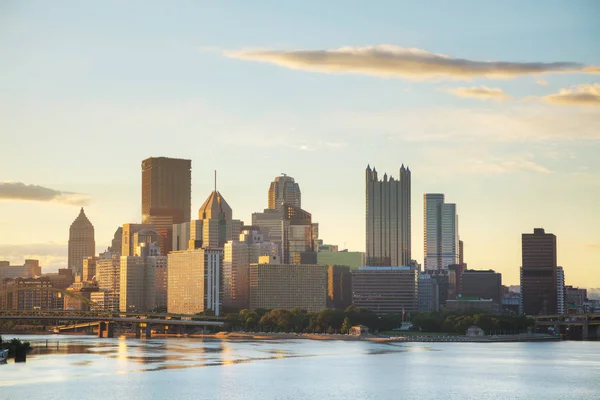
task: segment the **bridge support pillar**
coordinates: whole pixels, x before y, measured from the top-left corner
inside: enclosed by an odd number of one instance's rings
[[[150,324],[146,324],[145,331],[145,337],[146,339],[150,339],[152,336],[152,329]]]
[[[135,337],[138,339],[142,338],[141,337],[141,328],[139,323],[137,324],[135,324]]]
[[[582,340],[587,340],[588,338],[589,329],[587,316],[585,316],[583,320],[582,331]]]
[[[104,332],[106,328],[106,323],[104,322],[100,322],[98,325],[98,338],[103,338],[104,336]]]
[[[113,338],[114,336],[114,325],[116,325],[112,322],[107,322],[106,325],[106,337],[109,338]]]

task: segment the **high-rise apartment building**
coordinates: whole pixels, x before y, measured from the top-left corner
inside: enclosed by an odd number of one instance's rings
[[[569,303],[568,299],[567,288],[565,284],[565,279],[564,270],[562,266],[557,266],[557,314],[562,315],[568,313],[568,303]]]
[[[240,310],[249,308],[249,276],[250,264],[258,263],[260,256],[276,256],[278,253],[277,245],[271,242],[266,242],[263,235],[260,231],[254,230],[244,230],[239,236],[239,240],[228,241],[224,247],[223,274],[223,306],[229,310]]]
[[[82,276],[83,272],[83,260],[88,257],[91,257],[95,255],[95,250],[94,227],[85,214],[84,210],[82,207],[78,216],[71,225],[69,230],[68,253],[68,267],[72,272],[74,276]]]
[[[104,253],[96,262],[96,279],[99,289],[102,294],[96,294],[97,299],[102,301],[101,309],[105,311],[119,311],[120,301],[120,256],[115,253]]]
[[[460,248],[458,230],[458,218],[455,204],[447,203],[444,202],[444,194],[424,194],[424,260],[425,270],[438,270],[460,262]]]
[[[522,234],[522,255],[521,278],[521,302],[523,314],[532,315],[553,315],[557,313],[557,300],[558,294],[556,236],[550,233],[545,233],[544,229],[540,228],[535,228],[533,234]]]
[[[383,179],[379,181],[376,169],[368,166],[366,170],[366,261],[369,266],[409,266],[411,261],[411,171],[403,165],[399,171],[399,178],[395,179],[384,174]]]
[[[413,312],[418,311],[418,270],[405,266],[389,266],[378,267],[366,266],[352,272],[353,298],[353,304],[360,308],[368,309],[380,315],[392,313]]]
[[[268,209],[281,210],[282,205],[285,203],[301,209],[301,192],[298,183],[296,183],[292,177],[282,174],[282,176],[278,176],[270,185],[268,193]]]
[[[217,315],[221,314],[222,298],[221,292],[222,284],[221,274],[223,258],[223,251],[219,249],[204,249],[200,248],[181,251],[174,251],[168,254],[168,297],[167,312],[178,314],[194,314],[204,312],[210,309]]]

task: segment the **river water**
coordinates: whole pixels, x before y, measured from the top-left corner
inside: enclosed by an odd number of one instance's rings
[[[26,363],[0,365],[0,399],[22,400],[55,399],[127,400],[148,399],[365,399],[369,400],[398,399],[449,399],[453,400],[486,399],[600,399],[600,342],[510,343],[405,343],[383,344],[365,342],[293,340],[251,341],[229,341],[175,338],[143,340],[129,339],[99,339],[87,336],[24,336],[20,339],[30,339],[36,343],[50,338],[48,350],[38,349],[29,355]],[[56,340],[60,341],[56,351]]]

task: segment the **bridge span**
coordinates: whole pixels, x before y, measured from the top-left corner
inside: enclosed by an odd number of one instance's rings
[[[535,320],[535,325],[536,329],[542,327],[552,327],[556,333],[567,334],[578,339],[587,340],[600,340],[600,314],[568,314],[566,315],[556,315],[534,316],[530,317]]]

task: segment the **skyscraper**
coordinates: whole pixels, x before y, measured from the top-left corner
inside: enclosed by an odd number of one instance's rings
[[[371,170],[369,165],[366,170],[366,259],[367,265],[374,266],[410,266],[411,258],[411,171],[402,165],[399,172],[399,178],[395,179],[384,174],[383,179],[379,181],[376,169]]]
[[[558,288],[557,265],[556,236],[550,233],[545,233],[544,229],[540,228],[535,228],[533,234],[522,234],[522,255],[521,278],[521,300],[523,313],[529,315],[553,315],[557,313]]]
[[[85,214],[82,207],[78,216],[71,225],[69,230],[68,253],[68,267],[72,272],[74,276],[82,276],[83,270],[83,258],[95,256],[95,250],[94,227]]]
[[[301,194],[299,186],[292,177],[283,174],[280,176],[276,177],[269,187],[268,196],[268,208],[271,209],[281,210],[282,203],[285,203],[296,207],[301,208]]]
[[[151,225],[162,235],[161,248],[164,255],[171,250],[172,240],[172,225],[190,221],[191,209],[191,160],[177,159],[162,157],[153,157],[142,161],[142,223]]]
[[[424,260],[425,270],[437,270],[448,267],[450,265],[459,264],[460,252],[458,229],[458,218],[455,204],[447,203],[444,202],[444,194],[424,194]]]

